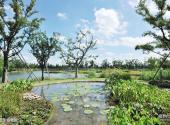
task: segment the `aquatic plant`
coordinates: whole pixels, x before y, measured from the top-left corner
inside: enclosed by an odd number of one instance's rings
[[[70,105],[66,104],[61,104],[61,105],[63,108],[64,112],[68,112],[72,111],[72,109]]]
[[[106,81],[106,87],[110,92],[110,101],[115,102],[113,101],[117,100],[118,104],[115,108],[111,110],[108,116],[108,119],[109,125],[116,124],[114,125],[125,124],[132,124],[136,125],[141,124],[159,124],[160,119],[159,121],[158,115],[161,114],[165,113],[165,114],[170,111],[170,99],[169,101],[170,96],[169,92],[166,91],[150,85],[148,85],[134,81],[125,80],[117,79],[117,80],[111,77]]]
[[[88,109],[89,110],[84,110],[84,113],[88,115],[93,113],[93,111]]]
[[[89,108],[91,106],[87,104],[86,105],[85,103],[84,108]]]

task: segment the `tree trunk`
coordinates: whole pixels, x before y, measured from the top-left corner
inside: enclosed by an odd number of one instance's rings
[[[3,70],[2,79],[2,83],[6,83],[8,80],[8,52],[4,52],[3,57],[4,55],[4,59]]]
[[[44,78],[44,67],[42,65],[41,69],[42,71],[42,75],[41,79],[43,82]]]
[[[76,67],[75,78],[78,78],[78,67]]]

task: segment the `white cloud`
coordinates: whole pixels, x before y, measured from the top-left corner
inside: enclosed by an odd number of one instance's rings
[[[90,23],[89,20],[85,19],[80,19],[81,22],[85,24],[89,24]]]
[[[75,27],[75,28],[80,29],[85,29],[89,28],[90,22],[89,20],[85,19],[81,18],[83,19],[80,19],[80,23],[76,24]]]
[[[57,15],[57,17],[64,20],[68,19],[67,15],[65,14],[67,13],[58,12]]]
[[[98,39],[98,43],[99,45],[110,46],[122,46],[135,47],[137,45],[145,44],[149,42],[152,42],[153,40],[153,38],[149,37],[132,37],[126,36],[128,37],[122,37],[116,40],[110,40],[102,39]]]
[[[121,15],[122,14],[120,14],[116,11],[112,9],[100,8],[101,9],[97,9],[94,14],[95,16],[95,26],[96,26],[95,30],[97,34],[102,35],[106,37],[113,37],[113,35],[118,34],[122,34],[126,33],[127,22],[123,21]]]
[[[134,7],[132,8],[136,7],[140,0],[128,0],[128,4],[132,7]]]
[[[113,9],[99,8],[101,9],[95,9],[94,11],[94,15],[95,19],[92,21],[90,21],[86,19],[80,19],[80,23],[79,23],[74,26],[78,29],[84,29],[89,30],[93,33],[95,37],[100,38],[110,39],[114,37],[116,35],[122,35],[126,33],[127,29],[127,22],[123,20],[123,16],[119,13]]]

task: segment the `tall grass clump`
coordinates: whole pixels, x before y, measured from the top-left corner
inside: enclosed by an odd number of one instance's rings
[[[157,75],[156,74],[155,80],[170,80],[170,70],[169,69],[167,70],[160,70]],[[149,80],[153,80],[154,74],[155,76],[156,71],[143,71],[139,79],[149,81]]]
[[[94,70],[90,71],[88,73],[88,78],[94,78],[98,75],[96,75],[96,71]]]
[[[106,69],[105,71],[104,69],[100,75],[100,78],[104,78],[113,77],[114,75],[114,77],[126,80],[131,79],[129,74],[126,72],[120,69]]]
[[[19,93],[17,92],[13,92],[7,91],[9,92],[5,91],[0,91],[0,109],[1,113],[0,111],[0,116],[2,116],[2,118],[7,118],[12,116],[16,116],[19,115],[20,107],[22,100],[21,102],[21,97]]]
[[[7,118],[13,116],[17,116],[19,114],[21,103],[22,105],[22,98],[21,94],[26,91],[30,90],[32,87],[32,83],[29,81],[21,81],[17,80],[19,81],[14,81],[8,84],[5,84],[2,88],[2,90],[0,90],[0,109],[2,118]]]

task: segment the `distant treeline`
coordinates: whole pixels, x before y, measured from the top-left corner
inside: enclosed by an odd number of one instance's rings
[[[156,68],[159,67],[161,60],[156,58],[152,58],[154,57],[150,58],[147,61],[143,62],[140,61],[136,59],[125,60],[125,61],[120,60],[116,60],[116,59],[111,62],[110,63],[107,59],[103,60],[101,64],[99,65],[93,60],[85,62],[83,62],[80,66],[81,69],[96,68],[104,68],[102,69],[110,68],[114,68],[131,69],[151,69],[151,70]],[[26,64],[22,61],[20,59],[14,58],[10,60],[9,69],[9,71],[15,71],[27,69],[27,65],[28,66],[32,69],[38,69],[40,68],[38,64]],[[49,70],[64,70],[73,69],[73,67],[71,66],[66,65],[62,65],[56,64],[57,65],[48,64],[48,66],[47,66]],[[170,60],[167,60],[162,67],[165,68],[170,68]],[[0,57],[0,75],[2,75],[2,71],[3,59],[4,58]]]

